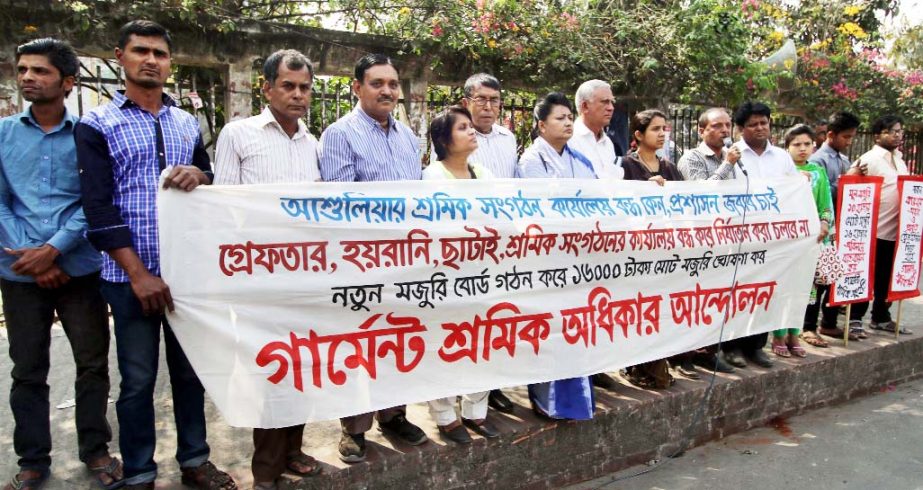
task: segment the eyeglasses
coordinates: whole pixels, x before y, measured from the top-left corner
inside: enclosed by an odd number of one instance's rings
[[[882,131],[882,134],[889,134],[894,136],[903,135],[905,130],[901,129],[892,129],[890,130],[886,130]]]
[[[477,97],[469,98],[469,100],[473,101],[477,106],[482,107],[489,105],[493,107],[500,107],[502,104],[502,99],[498,97],[489,98],[481,97]]]

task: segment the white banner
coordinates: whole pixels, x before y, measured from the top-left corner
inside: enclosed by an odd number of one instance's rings
[[[839,181],[837,220],[837,253],[845,268],[845,274],[832,287],[829,302],[831,306],[870,301],[873,293],[874,263],[880,192],[882,178],[852,175],[843,175]]]
[[[819,221],[807,181],[800,176],[777,181],[668,182],[665,188],[649,182],[569,180],[423,181],[413,182],[202,187],[190,193],[162,190],[158,198],[162,271],[177,306],[169,322],[208,392],[231,426],[271,428],[352,415],[401,404],[490,389],[592,374],[661,358],[717,342],[725,315],[724,340],[801,324],[817,260]]]
[[[923,240],[923,176],[898,176],[899,203],[898,232],[891,278],[889,288],[888,301],[896,301],[915,297],[920,295],[919,287],[921,263],[921,240]]]

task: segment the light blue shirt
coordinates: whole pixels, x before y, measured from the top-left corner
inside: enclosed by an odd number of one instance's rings
[[[81,192],[73,131],[78,118],[66,112],[61,123],[46,133],[28,111],[0,120],[0,246],[15,249],[41,246],[48,243],[61,253],[55,262],[66,274],[76,277],[98,272],[101,267],[101,256],[85,238],[86,220],[81,204]],[[10,268],[17,258],[0,251],[0,277],[18,282],[34,282],[34,277],[14,274]]]
[[[410,129],[389,115],[389,129],[386,133],[379,123],[369,116],[357,105],[354,110],[327,128],[321,136],[319,148],[319,164],[322,180],[326,182],[421,180],[422,176],[419,140]]]
[[[543,137],[539,137],[534,140],[532,145],[525,151],[519,161],[516,172],[516,178],[562,178],[593,179],[597,178],[591,162],[583,155],[565,144],[564,150],[560,155]]]

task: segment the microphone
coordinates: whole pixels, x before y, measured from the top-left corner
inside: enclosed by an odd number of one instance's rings
[[[724,147],[730,149],[734,143],[732,137],[724,137],[723,140]],[[741,157],[736,163],[736,164],[741,171],[745,176],[749,176],[743,165]]]

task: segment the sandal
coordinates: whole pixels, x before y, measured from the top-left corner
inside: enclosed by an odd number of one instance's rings
[[[884,332],[894,333],[896,326],[895,322],[891,321],[882,323],[874,322],[870,322],[870,328],[875,330],[886,331]],[[905,335],[910,335],[914,332],[902,326],[899,331],[900,334]]]
[[[35,472],[39,473],[39,477],[20,479],[20,476],[26,471],[21,471],[12,477],[9,483],[4,488],[4,490],[34,490],[39,488],[43,485],[50,475],[50,471],[46,471],[42,472]]]
[[[87,463],[87,468],[93,475],[96,482],[99,487],[105,490],[113,490],[124,485],[124,475],[120,478],[116,478],[115,473],[122,473],[122,462],[116,457],[109,457],[109,462],[101,466],[91,466]],[[104,480],[104,476],[111,480],[107,485]]]
[[[789,352],[789,348],[784,344],[772,344],[772,352],[778,356],[785,358],[791,357],[791,353]]]
[[[788,346],[788,349],[793,356],[800,358],[805,358],[806,356],[806,352],[804,348],[800,346]]]
[[[829,344],[822,338],[816,333],[811,331],[806,331],[798,337],[808,344],[820,348],[828,348]]]
[[[313,476],[321,473],[323,469],[319,462],[315,458],[303,453],[301,453],[293,457],[289,458],[286,466],[287,470],[297,475],[304,477]]]
[[[869,338],[868,334],[863,327],[850,327],[850,331],[849,336],[850,340],[854,340],[853,339],[854,334],[857,340],[865,339]]]

